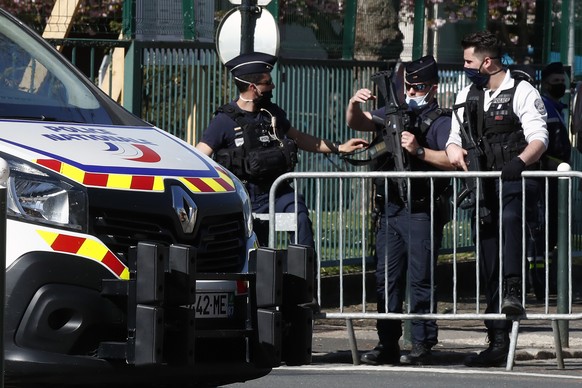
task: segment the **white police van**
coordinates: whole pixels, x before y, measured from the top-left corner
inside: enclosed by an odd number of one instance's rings
[[[0,156],[10,169],[6,187],[6,278],[4,334],[5,373],[8,384],[26,387],[56,385],[185,387],[223,384],[261,377],[283,361],[299,364],[310,362],[310,310],[298,305],[312,301],[308,282],[301,283],[301,272],[314,253],[303,247],[293,247],[293,259],[287,257],[287,252],[256,248],[248,196],[240,182],[230,173],[186,143],[127,112],[98,89],[39,36],[0,9]],[[282,283],[290,280],[303,295],[281,297]],[[255,260],[252,271],[248,271],[249,255]]]

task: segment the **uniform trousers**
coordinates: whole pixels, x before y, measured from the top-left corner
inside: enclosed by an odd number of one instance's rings
[[[500,270],[499,249],[501,244],[503,259],[503,278],[514,277],[522,277],[523,265],[523,259],[522,238],[523,234],[522,215],[522,181],[504,181],[502,187],[502,207],[501,226],[499,222],[499,180],[495,178],[494,183],[490,180],[483,182],[486,197],[485,199],[486,207],[492,212],[487,219],[481,219],[479,223],[479,237],[480,271],[484,284],[484,291],[487,305],[485,313],[498,313],[500,309],[500,294],[502,290],[502,284],[500,284]],[[540,192],[539,182],[534,179],[525,179],[526,221],[526,236],[531,235],[527,225],[534,224],[538,216],[537,208]],[[486,320],[485,324],[488,329],[510,329],[511,321]],[[475,217],[473,217],[473,238],[476,244],[476,232]],[[500,240],[500,229],[502,233]]]
[[[275,203],[275,212],[280,213],[294,213],[297,205],[297,244],[315,247],[312,223],[309,217],[308,209],[303,194],[298,194],[296,204],[294,189],[288,184],[284,183],[279,186],[276,194]],[[269,213],[269,190],[260,190],[257,185],[247,185],[252,206],[253,213]],[[269,231],[269,227],[268,222],[260,222],[255,222],[253,226],[260,245],[264,246],[268,245]],[[289,241],[295,244],[295,232],[289,232]]]
[[[433,236],[431,245],[431,221],[429,212],[416,212],[410,213],[407,208],[390,202],[380,216],[376,237],[376,276],[378,312],[384,313],[386,299],[389,312],[399,313],[403,312],[403,303],[405,298],[407,277],[410,291],[409,300],[410,313],[425,313],[436,312],[436,296],[432,295],[435,287],[431,280],[431,269],[435,268],[442,237],[443,224],[435,222],[433,228]],[[411,337],[413,343],[423,343],[431,348],[438,342],[438,328],[435,320],[411,320]],[[387,347],[398,341],[402,334],[402,322],[398,320],[377,320],[377,329],[380,343]]]

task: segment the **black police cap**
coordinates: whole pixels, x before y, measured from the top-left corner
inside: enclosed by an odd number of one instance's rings
[[[438,68],[435,60],[432,55],[428,55],[416,60],[408,63],[405,67],[405,82],[412,84],[435,81],[435,79],[438,83]]]
[[[270,73],[274,66],[277,60],[277,57],[265,53],[257,52],[242,54],[225,63],[225,65],[230,71],[233,76],[237,77],[249,74],[253,74]]]
[[[562,62],[553,62],[544,67],[541,73],[542,80],[548,77],[549,75],[554,74],[564,74],[565,72],[564,66]]]

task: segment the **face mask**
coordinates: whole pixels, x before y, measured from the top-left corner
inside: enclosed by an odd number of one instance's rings
[[[271,100],[272,96],[272,91],[265,91],[267,92],[262,92],[262,94],[253,101],[258,107],[263,107],[267,105],[268,105]]]
[[[490,76],[489,74],[484,74],[479,72],[480,69],[476,69],[468,68],[465,67],[463,70],[464,70],[465,74],[470,81],[480,88],[484,88],[487,84],[489,82]]]
[[[565,94],[566,86],[565,84],[555,84],[553,85],[548,85],[548,94],[552,97],[558,100],[562,98]]]
[[[428,103],[427,99],[425,98],[429,95],[427,94],[423,96],[419,96],[411,97],[407,95],[405,100],[408,105],[411,109],[418,109],[422,107]]]

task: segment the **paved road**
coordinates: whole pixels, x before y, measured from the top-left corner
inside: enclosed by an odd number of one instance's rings
[[[518,342],[515,365],[512,371],[506,371],[504,367],[480,369],[464,367],[463,360],[467,355],[480,351],[486,347],[483,325],[481,321],[440,321],[439,343],[434,349],[434,365],[421,367],[353,365],[347,332],[342,321],[317,320],[314,329],[312,365],[297,367],[283,366],[274,370],[268,376],[242,384],[232,384],[228,388],[286,388],[309,387],[325,388],[340,387],[416,387],[429,386],[433,388],[462,386],[467,387],[512,387],[543,388],[547,387],[558,388],[582,385],[582,322],[570,322],[570,347],[563,349],[565,369],[559,369],[556,362],[552,331],[549,321],[522,321]],[[355,330],[359,354],[374,346],[377,340],[373,321],[355,321]],[[403,352],[410,348],[403,343]]]
[[[481,351],[487,347],[486,332],[482,321],[465,320],[461,321],[439,320],[439,342],[433,350],[434,360],[433,365],[420,367],[354,365],[345,321],[337,319],[316,319],[312,347],[313,358],[311,365],[299,367],[279,367],[264,378],[242,384],[235,384],[227,387],[263,388],[332,387],[378,387],[382,386],[421,387],[425,385],[432,388],[458,386],[469,387],[547,387],[558,388],[582,385],[582,321],[569,321],[569,346],[563,349],[564,369],[558,368],[554,338],[550,321],[521,320],[514,367],[507,372],[505,366],[497,368],[467,368],[462,362],[467,356]],[[358,356],[377,345],[377,336],[374,320],[353,320]],[[528,300],[527,313],[541,313],[545,305]],[[344,312],[362,312],[361,305],[344,307]],[[410,345],[401,340],[402,353],[409,352]],[[439,312],[445,312],[451,307],[444,303],[439,303]],[[463,310],[470,309],[472,305],[459,303],[458,309]],[[324,308],[321,312],[338,312],[337,308]],[[367,304],[366,311],[375,311],[375,305]],[[574,303],[574,311],[580,311],[581,303]],[[552,301],[551,309],[555,309],[555,300]]]
[[[495,370],[478,370],[446,368],[379,367],[339,365],[313,365],[301,367],[282,367],[275,370],[270,374],[260,379],[244,383],[228,385],[227,388],[286,388],[309,387],[325,388],[346,387],[417,387],[445,388],[452,387],[493,387],[544,388],[550,386],[554,388],[564,388],[582,385],[582,374],[571,376],[556,373],[510,372]],[[578,368],[582,368],[579,363]]]

